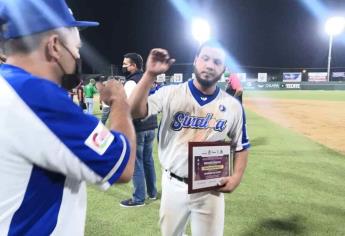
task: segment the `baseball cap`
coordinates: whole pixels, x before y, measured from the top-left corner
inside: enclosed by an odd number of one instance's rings
[[[99,22],[87,21],[77,21],[74,17],[71,11],[64,0],[0,0],[0,14],[1,34],[4,39],[8,39],[21,37],[54,29],[64,27],[74,27],[83,28],[87,27],[98,26]]]

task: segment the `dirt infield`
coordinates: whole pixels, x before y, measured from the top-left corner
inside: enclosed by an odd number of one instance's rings
[[[345,154],[345,147],[344,143],[345,137],[345,102],[305,100],[291,100],[275,99],[253,98],[247,98],[245,101],[245,108],[248,109],[285,127],[290,128],[328,147],[344,154]]]

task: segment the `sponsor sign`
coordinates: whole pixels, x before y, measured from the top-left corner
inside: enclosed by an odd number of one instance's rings
[[[247,81],[244,85],[245,89],[255,89],[255,82]]]
[[[258,82],[267,82],[267,73],[258,73]]]
[[[345,72],[333,72],[332,75],[333,80],[337,81],[344,80],[345,80]]]
[[[297,83],[288,83],[284,84],[285,83],[281,84],[281,88],[290,89],[301,89],[301,84]]]
[[[182,83],[183,81],[183,74],[181,73],[175,73],[173,76],[173,82],[176,83]]]
[[[165,74],[161,74],[157,76],[157,78],[156,82],[161,83],[166,81],[166,75]]]
[[[246,80],[246,73],[239,73],[235,74],[237,75],[241,82],[245,82]]]
[[[286,72],[284,73],[283,74],[283,82],[301,82],[302,78],[302,73],[300,72]]]
[[[308,81],[311,82],[326,82],[327,80],[327,72],[309,72],[308,75]]]

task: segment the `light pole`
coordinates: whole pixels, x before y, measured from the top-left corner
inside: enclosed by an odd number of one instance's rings
[[[342,33],[345,27],[345,18],[343,17],[331,17],[326,21],[325,28],[326,32],[329,36],[329,43],[328,60],[327,73],[327,77],[328,83],[330,80],[330,72],[331,60],[332,50],[333,40],[334,36],[338,35]]]
[[[192,33],[194,37],[199,43],[199,45],[208,40],[209,40],[210,36],[210,27],[207,21],[203,19],[199,18],[195,18],[192,22]]]

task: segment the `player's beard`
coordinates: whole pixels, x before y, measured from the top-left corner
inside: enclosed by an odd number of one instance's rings
[[[202,79],[201,75],[198,70],[194,67],[194,73],[197,80],[200,85],[205,88],[209,88],[215,85],[221,77],[223,73],[221,73],[213,78],[212,80],[204,79]]]

